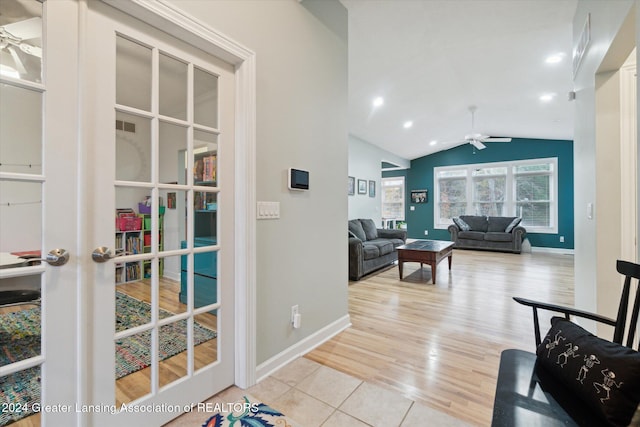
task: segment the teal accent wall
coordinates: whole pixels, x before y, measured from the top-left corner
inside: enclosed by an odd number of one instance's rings
[[[557,157],[558,161],[558,234],[526,233],[532,246],[541,247],[574,249],[574,204],[573,141],[514,138],[511,143],[486,143],[487,148],[483,150],[475,150],[468,144],[412,160],[410,169],[406,170],[383,172],[383,177],[405,176],[406,194],[406,218],[409,238],[427,238],[441,240],[451,240],[448,230],[434,229],[434,168],[445,166]],[[412,190],[427,189],[429,193],[427,204],[410,204],[410,191]],[[559,236],[564,236],[564,243],[560,242]],[[424,236],[424,230],[428,230],[428,236]],[[416,207],[412,212],[410,206]]]

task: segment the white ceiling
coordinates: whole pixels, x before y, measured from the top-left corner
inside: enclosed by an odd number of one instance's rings
[[[465,135],[472,131],[469,105],[476,105],[475,131],[486,135],[495,136],[552,139],[573,139],[573,104],[568,101],[568,92],[572,90],[572,22],[578,0],[340,0],[348,11],[349,85],[349,128],[351,134],[404,158],[412,159],[462,144]],[[547,56],[563,52],[564,60],[554,65],[544,63]],[[375,109],[371,103],[376,96],[384,97],[384,105]],[[550,102],[541,102],[539,96],[549,93],[557,94]],[[487,143],[488,149],[499,149],[501,143]],[[408,129],[403,128],[403,123],[412,120],[414,125]],[[433,146],[429,144],[433,139],[439,142]]]

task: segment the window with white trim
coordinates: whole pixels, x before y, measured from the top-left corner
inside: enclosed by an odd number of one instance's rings
[[[405,215],[405,179],[402,175],[398,177],[389,177],[381,179],[382,218],[387,219],[399,220],[404,221]]]
[[[512,216],[522,217],[522,224],[528,231],[542,233],[557,233],[558,202],[557,197],[557,158],[547,158],[518,161],[440,167],[434,168],[435,195],[434,212],[434,228],[446,229],[452,222],[452,218],[461,215]]]

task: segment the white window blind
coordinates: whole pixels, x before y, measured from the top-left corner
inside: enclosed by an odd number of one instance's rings
[[[532,232],[549,233],[557,233],[557,214],[558,210],[557,189],[557,158],[546,158],[507,162],[453,166],[434,168],[434,176],[437,204],[434,205],[434,228],[447,228],[452,222],[452,218],[461,215],[512,216],[522,217],[522,225]]]

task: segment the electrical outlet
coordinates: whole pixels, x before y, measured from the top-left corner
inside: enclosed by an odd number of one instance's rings
[[[560,242],[563,243],[565,242],[565,240],[564,236],[560,236],[559,239]]]
[[[428,235],[428,230],[424,230],[424,235]]]
[[[297,305],[293,305],[291,308],[291,315],[290,320],[292,324],[295,322],[296,315],[300,314],[299,313],[299,306]]]

